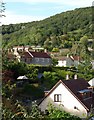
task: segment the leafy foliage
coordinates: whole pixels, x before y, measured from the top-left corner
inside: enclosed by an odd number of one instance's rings
[[[56,83],[59,79],[59,77],[57,73],[55,72],[49,72],[51,71],[47,72],[45,70],[43,74],[44,78],[44,81],[43,82],[46,87],[51,89],[53,85],[57,84]]]
[[[36,82],[37,80],[38,73],[38,69],[33,65],[27,65],[27,71],[26,75],[32,82]]]
[[[81,120],[81,119],[75,116],[71,115],[68,113],[64,111],[60,110],[57,108],[56,108],[51,104],[48,105],[48,109],[49,115],[48,114],[49,118],[53,119],[66,120]]]
[[[81,119],[75,116],[71,115],[68,113],[64,111],[58,110],[60,109],[54,108],[51,104],[48,109],[49,114],[47,115],[43,115],[36,104],[34,104],[31,106],[31,110],[29,111],[27,111],[25,107],[24,107],[20,104],[16,102],[15,104],[16,104],[18,111],[14,112],[10,111],[12,110],[7,108],[8,107],[3,106],[3,110],[2,117],[4,120],[26,120],[24,119],[29,120],[35,119],[35,120],[39,119],[40,120],[44,119],[42,120],[46,119],[44,120],[48,119],[53,120],[51,119],[56,119],[63,120],[61,119],[66,120],[71,120],[69,119],[74,120],[81,120]]]

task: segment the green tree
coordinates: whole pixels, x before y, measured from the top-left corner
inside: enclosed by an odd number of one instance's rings
[[[59,76],[61,80],[62,79],[66,79],[66,74],[67,74],[65,70],[63,70],[57,69],[56,72]]]
[[[55,66],[58,64],[58,60],[54,58],[52,58],[52,65]]]
[[[45,42],[44,43],[44,48],[49,49],[51,48],[51,43],[50,38],[47,38]]]
[[[43,75],[44,77],[44,85],[48,88],[52,88],[54,84],[55,86],[56,83],[59,79],[59,77],[57,73],[55,72],[51,72],[47,71],[49,72],[44,71]]]
[[[52,52],[59,52],[59,48],[54,48],[53,47]]]
[[[89,45],[88,44],[88,37],[87,36],[83,36],[80,40],[80,44],[81,43],[85,46]]]
[[[82,78],[86,78],[84,79],[89,80],[93,78],[94,77],[91,63],[90,64],[90,60],[88,56],[87,56],[85,60],[85,61],[82,62],[78,67],[78,76]]]
[[[30,80],[31,82],[35,82],[39,79],[37,77],[38,75],[38,70],[35,65],[27,65],[27,71],[26,75]]]
[[[8,65],[7,69],[12,71],[14,74],[14,76],[15,80],[18,76],[25,75],[27,72],[27,65],[26,64],[22,62],[15,61],[13,62],[9,62]]]

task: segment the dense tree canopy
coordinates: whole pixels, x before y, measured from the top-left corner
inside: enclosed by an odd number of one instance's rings
[[[62,43],[62,47],[69,48],[72,46],[73,41],[79,41],[81,40],[79,39],[85,35],[87,35],[89,39],[90,37],[91,39],[93,30],[91,26],[92,26],[92,8],[90,7],[86,7],[88,8],[81,8],[70,11],[64,12],[61,13],[48,18],[41,21],[37,21],[33,22],[16,24],[4,25],[2,27],[3,40],[3,44],[4,48],[5,46],[9,47],[15,45],[41,45],[50,50],[52,50],[53,47],[60,47]]]

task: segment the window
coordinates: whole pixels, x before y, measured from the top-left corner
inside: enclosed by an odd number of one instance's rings
[[[50,61],[49,57],[47,60],[48,64]]]
[[[42,62],[46,61],[44,60],[46,59],[42,58]]]
[[[84,89],[84,90],[79,91],[79,95],[82,99],[86,100],[84,99],[90,99],[88,98],[92,97],[92,91],[88,89]]]
[[[84,93],[83,97],[84,95],[84,99],[87,98],[92,97],[92,92],[87,92],[89,93]]]
[[[39,62],[39,58],[34,59],[37,61],[35,62]]]
[[[54,97],[54,102],[61,102],[61,94],[55,94]]]
[[[27,62],[29,63],[33,60],[31,58],[27,58]]]

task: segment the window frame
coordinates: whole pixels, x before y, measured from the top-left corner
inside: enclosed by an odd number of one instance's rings
[[[61,102],[61,94],[54,94],[54,102]]]

